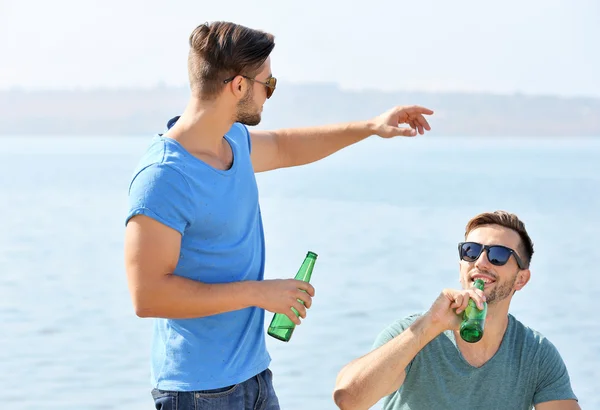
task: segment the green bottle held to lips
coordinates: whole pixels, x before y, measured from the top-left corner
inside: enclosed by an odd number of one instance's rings
[[[296,324],[289,319],[285,314],[276,313],[273,318],[268,328],[268,334],[277,339],[285,342],[289,341],[296,326]],[[318,255],[316,253],[309,251],[304,260],[295,277],[295,279],[307,282],[310,282],[314,266]],[[299,317],[299,313],[292,307],[293,312]],[[304,302],[298,299],[300,303],[304,304]]]
[[[483,336],[485,323],[487,312],[487,303],[484,302],[482,310],[478,309],[475,302],[471,299],[470,299],[466,308],[463,314],[463,319],[460,326],[460,335],[463,340],[470,343],[477,343]],[[474,287],[483,291],[484,289],[484,281],[481,279],[475,279]]]

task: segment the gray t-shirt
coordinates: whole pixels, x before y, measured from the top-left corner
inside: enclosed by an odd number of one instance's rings
[[[406,368],[406,378],[399,390],[384,398],[384,410],[423,410],[452,409],[469,410],[474,409],[497,410],[530,410],[535,405],[546,401],[576,399],[565,364],[554,345],[541,334],[525,326],[509,314],[509,322],[499,349],[493,357],[480,368],[473,367],[465,360],[456,345],[456,340],[452,331],[442,333],[425,346],[409,364]],[[414,314],[402,320],[396,321],[378,335],[373,348],[379,347],[392,339],[411,325],[421,314]]]

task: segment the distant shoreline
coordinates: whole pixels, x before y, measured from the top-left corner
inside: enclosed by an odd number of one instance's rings
[[[344,91],[334,84],[308,84],[284,83],[279,86],[276,94],[265,106],[261,128],[304,126],[369,118],[397,104],[420,104],[436,110],[430,121],[433,129],[429,135],[475,137],[497,136],[534,137],[600,137],[600,98],[544,96],[515,94],[511,95],[450,92],[446,93],[420,92]],[[142,136],[164,131],[166,121],[183,110],[188,98],[188,87],[174,87],[159,86],[152,88],[113,88],[81,90],[24,90],[14,89],[0,91],[0,136],[94,136],[121,135]]]

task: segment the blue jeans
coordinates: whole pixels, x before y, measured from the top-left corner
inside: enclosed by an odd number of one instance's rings
[[[280,410],[279,402],[272,384],[272,373],[269,368],[261,373],[241,383],[227,387],[211,390],[183,392],[152,389],[152,396],[157,410],[202,410],[206,409],[217,410]]]

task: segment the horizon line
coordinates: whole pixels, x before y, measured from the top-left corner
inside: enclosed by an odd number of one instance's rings
[[[434,95],[481,95],[503,97],[520,97],[541,98],[574,99],[600,100],[600,95],[589,95],[575,94],[567,95],[563,94],[541,93],[528,93],[520,91],[506,92],[479,90],[437,90],[415,89],[396,89],[386,90],[370,87],[343,87],[339,84],[334,82],[320,81],[314,81],[310,82],[302,81],[279,80],[279,85],[283,84],[296,87],[303,86],[320,86],[341,92],[354,94],[368,92],[387,94],[408,93]],[[157,82],[156,84],[150,85],[136,85],[128,86],[124,85],[112,86],[106,85],[61,87],[43,86],[31,86],[15,85],[8,87],[0,87],[0,93],[4,93],[21,92],[25,93],[48,92],[80,92],[78,93],[105,91],[140,91],[175,90],[190,89],[188,84],[175,85],[162,82]]]

